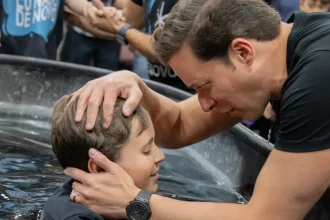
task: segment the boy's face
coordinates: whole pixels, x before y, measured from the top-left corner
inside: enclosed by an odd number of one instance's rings
[[[120,158],[115,162],[120,166],[132,177],[134,181],[136,186],[142,189],[149,191],[153,193],[157,191],[158,185],[158,179],[159,163],[163,161],[165,157],[158,147],[154,144],[154,138],[155,134],[153,125],[149,117],[149,127],[145,130],[139,135],[137,133],[140,125],[137,119],[133,119],[132,128],[132,132],[130,136],[130,141],[121,148],[120,154]]]
[[[329,10],[330,5],[328,0],[300,0],[300,10],[308,13],[319,12],[328,12]]]

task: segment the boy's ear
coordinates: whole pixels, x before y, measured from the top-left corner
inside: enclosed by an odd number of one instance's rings
[[[88,161],[88,169],[90,173],[95,173],[104,172],[104,170],[93,162],[90,158]]]

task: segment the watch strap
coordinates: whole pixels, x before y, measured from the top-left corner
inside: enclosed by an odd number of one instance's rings
[[[127,23],[125,24],[124,25],[120,30],[118,33],[120,35],[124,37],[125,37],[125,32],[129,29],[134,27],[130,24]]]
[[[136,201],[140,201],[144,203],[149,204],[150,196],[151,198],[152,193],[149,192],[144,190],[141,190],[138,194],[134,200]]]
[[[123,25],[123,26],[116,35],[118,42],[122,44],[127,45],[128,43],[128,41],[126,39],[125,34],[128,29],[133,28],[133,26],[127,23]]]

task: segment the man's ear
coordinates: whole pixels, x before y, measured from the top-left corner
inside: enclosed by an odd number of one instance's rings
[[[247,65],[251,65],[252,64],[254,60],[255,52],[253,48],[251,43],[247,40],[242,38],[235,38],[231,43],[229,48],[229,52],[232,54],[233,58],[237,60],[238,62],[243,63]]]
[[[93,162],[91,159],[89,159],[88,164],[88,169],[90,173],[97,173],[104,172],[104,170]]]

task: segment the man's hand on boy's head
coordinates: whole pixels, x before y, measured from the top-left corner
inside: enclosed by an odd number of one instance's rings
[[[129,116],[136,109],[142,98],[142,93],[139,85],[142,81],[135,73],[128,71],[118,71],[88,82],[80,89],[74,93],[71,100],[78,98],[75,120],[77,122],[81,122],[87,107],[87,114],[86,129],[91,130],[94,128],[100,105],[103,102],[104,128],[108,128],[111,122],[115,104],[118,96],[126,100],[122,110],[124,115]]]
[[[140,189],[135,186],[132,178],[118,165],[110,160],[100,152],[92,148],[89,152],[90,159],[97,165],[106,171],[103,173],[88,173],[75,168],[66,168],[64,172],[67,175],[71,176],[75,181],[72,186],[73,190],[70,195],[70,199],[83,205],[93,211],[105,217],[116,219],[127,218],[125,208],[137,195],[139,193]]]

